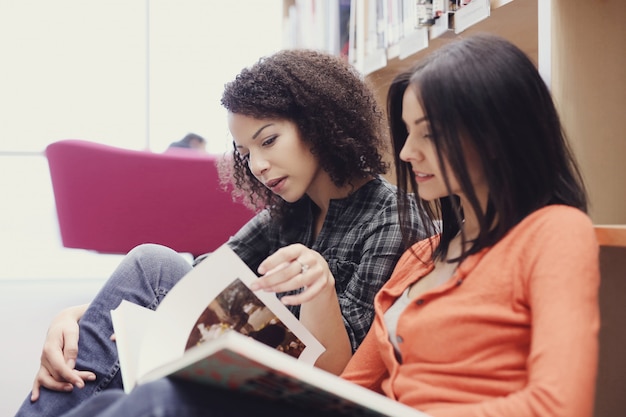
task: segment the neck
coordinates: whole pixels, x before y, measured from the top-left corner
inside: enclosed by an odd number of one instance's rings
[[[461,229],[467,241],[475,240],[478,236],[480,231],[480,226],[476,214],[473,210],[471,205],[461,195],[461,207],[463,208],[464,218],[462,226],[461,224]],[[486,210],[486,197],[481,203],[482,211]]]
[[[360,188],[373,178],[369,176],[364,178],[351,179],[345,186],[337,187],[332,181],[326,172],[324,172],[324,177],[319,179],[314,186],[306,193],[319,210],[315,214],[314,226],[316,238],[322,228],[328,212],[331,200],[345,198]]]

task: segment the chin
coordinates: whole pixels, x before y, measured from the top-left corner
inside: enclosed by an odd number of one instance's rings
[[[278,194],[278,196],[286,202],[289,203],[294,203],[298,201],[301,197],[299,198],[294,198],[293,196],[289,195],[282,195]]]
[[[281,198],[287,202],[290,203],[295,203],[302,199],[305,195],[305,193],[302,194],[298,193],[296,194],[289,194],[281,195]]]
[[[437,200],[446,196],[447,196],[447,194],[443,194],[427,193],[423,192],[423,193],[418,192],[418,195],[420,199],[430,202]]]

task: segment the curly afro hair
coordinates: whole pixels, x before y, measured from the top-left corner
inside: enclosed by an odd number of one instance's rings
[[[384,117],[371,90],[362,77],[355,69],[340,58],[326,53],[311,50],[294,49],[284,50],[262,58],[250,67],[242,70],[234,80],[225,85],[221,103],[229,112],[259,119],[273,119],[290,121],[296,125],[301,138],[310,146],[322,169],[326,170],[337,187],[349,184],[351,180],[369,175],[384,174],[388,167],[382,158],[387,133],[384,124]],[[255,208],[266,207],[282,213],[286,202],[274,194],[256,179],[237,152],[233,150],[232,156],[219,168],[223,181],[232,183],[235,197],[245,197]]]

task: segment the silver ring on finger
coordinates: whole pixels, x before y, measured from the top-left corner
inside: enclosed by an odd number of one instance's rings
[[[310,266],[298,260],[295,261],[298,262],[300,264],[301,268],[300,274],[304,274],[308,271],[309,267]]]

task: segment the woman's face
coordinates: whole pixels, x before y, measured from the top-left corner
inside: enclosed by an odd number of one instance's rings
[[[408,136],[404,145],[400,152],[400,159],[410,164],[416,181],[418,185],[418,193],[421,198],[429,201],[444,197],[448,195],[443,176],[443,171],[447,172],[452,194],[458,195],[463,201],[464,195],[455,174],[449,167],[444,157],[444,167],[439,166],[436,148],[432,140],[430,126],[415,92],[413,88],[408,87],[404,93],[402,109],[402,117],[408,132]],[[488,189],[480,159],[472,147],[462,145],[468,167],[470,179],[481,202],[486,202]]]
[[[228,112],[228,123],[237,151],[247,162],[252,174],[270,190],[288,202],[294,202],[302,198],[313,185],[321,170],[318,161],[311,152],[310,147],[301,139],[296,125],[290,121],[270,119],[260,119]]]

